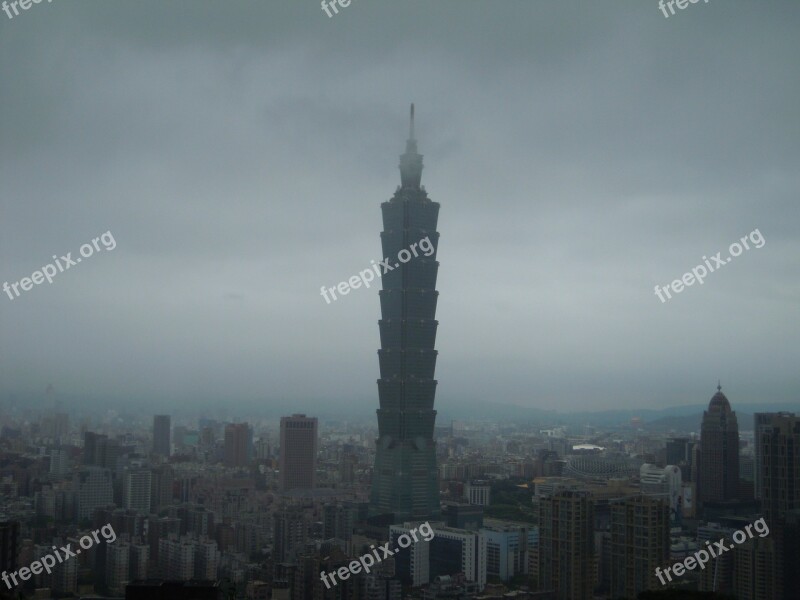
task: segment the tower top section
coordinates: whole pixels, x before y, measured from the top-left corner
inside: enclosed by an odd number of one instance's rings
[[[422,157],[417,150],[417,142],[415,138],[414,125],[414,104],[412,103],[410,109],[409,137],[407,141],[405,153],[400,157],[401,187],[405,189],[420,189],[421,175],[423,166],[422,161]]]

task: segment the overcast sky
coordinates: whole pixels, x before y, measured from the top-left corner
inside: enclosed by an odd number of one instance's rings
[[[424,185],[440,207],[437,404],[452,407],[489,401],[569,411],[706,403],[720,378],[730,402],[800,402],[800,239],[798,229],[800,190],[800,2],[701,1],[665,19],[654,0],[561,1],[355,0],[330,19],[315,0],[135,0],[59,0],[35,5],[12,19],[0,14],[0,282],[15,282],[109,230],[118,243],[12,300],[0,294],[0,399],[41,396],[49,382],[63,395],[189,407],[194,403],[288,403],[311,414],[320,407],[377,407],[378,290],[361,288],[328,305],[318,293],[380,260],[381,202],[390,198],[399,182],[398,159],[407,137],[408,105],[415,101]],[[653,286],[666,285],[757,228],[766,241],[662,304]]]

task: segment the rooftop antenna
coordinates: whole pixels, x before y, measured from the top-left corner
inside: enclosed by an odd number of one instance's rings
[[[414,103],[411,103],[410,112],[410,122],[409,135],[409,139],[412,140],[414,139]]]

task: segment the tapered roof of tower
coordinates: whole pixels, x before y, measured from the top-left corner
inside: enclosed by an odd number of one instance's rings
[[[721,391],[721,383],[718,382],[717,393],[711,398],[708,409],[709,412],[731,412],[731,406],[726,396]]]

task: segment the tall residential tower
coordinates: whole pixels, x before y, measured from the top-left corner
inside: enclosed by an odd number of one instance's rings
[[[439,498],[435,443],[433,437],[436,412],[433,408],[436,385],[434,375],[437,353],[434,348],[437,325],[435,314],[438,293],[435,288],[438,268],[436,257],[439,235],[436,229],[440,204],[430,200],[420,183],[423,165],[414,136],[414,108],[412,103],[410,130],[405,152],[400,158],[401,183],[391,200],[381,203],[384,231],[381,235],[383,254],[387,263],[382,276],[380,333],[381,348],[378,352],[380,369],[377,450],[372,483],[370,516],[383,516],[393,523],[436,518],[441,514]],[[418,248],[431,248],[423,253]]]

